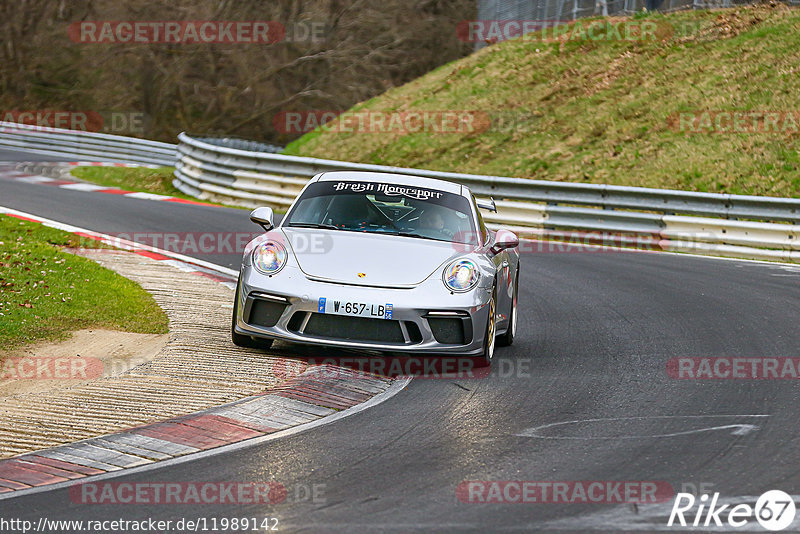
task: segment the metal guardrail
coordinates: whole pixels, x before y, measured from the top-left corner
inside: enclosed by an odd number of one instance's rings
[[[66,158],[88,158],[94,161],[148,164],[170,166],[174,165],[176,156],[176,145],[143,139],[99,133],[45,127],[0,121],[0,148],[25,151],[33,153]]]
[[[225,142],[196,139],[182,132],[179,139],[174,185],[185,193],[209,200],[251,207],[267,204],[278,207],[288,207],[309,178],[320,172],[342,170],[386,172],[435,178],[465,184],[478,196],[494,196],[497,200],[498,213],[487,213],[484,218],[492,226],[507,226],[524,235],[549,237],[578,231],[589,239],[600,241],[607,239],[619,244],[632,244],[645,238],[660,249],[793,261],[800,261],[800,199],[705,193],[607,185],[569,183],[445,172],[344,162],[253,151],[227,146]]]
[[[188,137],[217,146],[236,149],[253,152],[281,153],[284,149],[282,146],[274,145],[235,137],[223,136],[196,136],[188,135]]]
[[[281,155],[279,147],[231,138],[195,138],[181,132],[178,145],[112,135],[31,126],[0,122],[0,147],[68,158],[86,158],[96,161],[125,162],[175,166],[173,184],[183,192],[202,199],[250,207],[265,205],[287,208],[310,178],[319,172],[341,170],[386,172],[435,178],[465,184],[478,196],[494,196],[497,200],[498,213],[485,213],[485,220],[492,227],[506,226],[527,237],[560,238],[575,242],[637,247],[800,262],[800,199],[704,193],[618,186],[544,181],[363,164]]]

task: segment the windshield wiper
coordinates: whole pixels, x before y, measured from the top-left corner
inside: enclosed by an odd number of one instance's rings
[[[410,232],[398,231],[389,231],[387,232],[374,232],[383,235],[388,235],[408,237],[439,241],[447,241],[443,239],[439,239]]]
[[[288,226],[290,227],[305,228],[326,229],[337,230],[342,229],[332,224],[318,223],[314,223],[296,222],[294,223],[289,223]]]

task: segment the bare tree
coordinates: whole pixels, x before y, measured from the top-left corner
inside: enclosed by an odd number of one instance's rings
[[[458,40],[455,29],[460,20],[474,16],[474,0],[282,0],[268,3],[258,0],[176,0],[168,5],[142,0],[129,0],[122,5],[111,0],[0,0],[3,64],[0,68],[1,105],[6,109],[22,106],[56,107],[145,112],[149,119],[145,136],[172,141],[178,131],[231,135],[282,143],[293,137],[274,130],[271,117],[282,110],[342,110],[412,79],[444,63],[470,53],[471,45]],[[67,37],[67,25],[84,20],[173,21],[278,21],[286,30],[286,38],[274,43],[227,44],[147,43],[75,43]]]

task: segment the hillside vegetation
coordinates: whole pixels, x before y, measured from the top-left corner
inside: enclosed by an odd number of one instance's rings
[[[601,183],[776,196],[800,196],[800,10],[773,3],[718,11],[691,11],[667,15],[645,14],[627,20],[626,24],[652,22],[659,28],[654,39],[582,38],[578,30],[558,40],[529,36],[492,45],[359,105],[350,111],[398,113],[413,111],[472,111],[478,119],[473,130],[448,133],[425,131],[410,133],[404,130],[356,131],[329,123],[292,143],[285,151],[289,154],[440,170],[565,181]]]

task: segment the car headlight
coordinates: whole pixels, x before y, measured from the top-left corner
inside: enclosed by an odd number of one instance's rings
[[[268,241],[257,246],[252,253],[253,264],[256,269],[260,272],[267,275],[273,275],[280,271],[286,263],[287,255],[286,249],[278,243],[272,241]]]
[[[444,283],[448,289],[454,292],[465,292],[474,288],[478,283],[480,275],[477,267],[471,260],[461,259],[453,262],[446,268],[443,274],[443,279]]]

